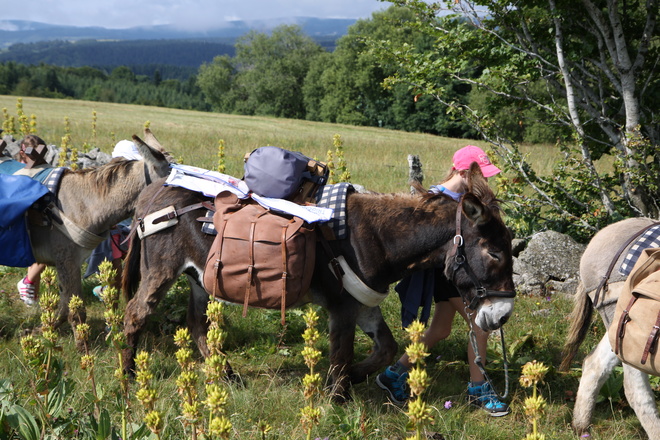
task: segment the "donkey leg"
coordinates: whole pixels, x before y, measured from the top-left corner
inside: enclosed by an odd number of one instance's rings
[[[615,356],[606,333],[594,350],[586,357],[583,363],[582,374],[579,385],[573,412],[573,420],[572,425],[576,432],[580,435],[587,433],[590,425],[593,412],[598,394],[601,388],[616,366],[620,363],[619,359]]]
[[[161,277],[158,279],[151,278],[143,279],[136,294],[128,303],[126,307],[124,321],[124,333],[126,338],[127,348],[123,349],[122,354],[123,368],[126,374],[133,376],[135,368],[134,355],[138,345],[139,337],[148,317],[152,314],[157,306],[175,281],[177,277]],[[156,274],[158,271],[153,270],[149,274]]]
[[[328,310],[329,314],[330,371],[330,377],[332,382],[331,389],[331,396],[334,402],[340,404],[344,403],[350,399],[350,367],[353,361],[354,355],[354,350],[355,330],[357,318],[358,306],[358,302],[352,301],[341,305],[335,305]]]
[[[394,338],[390,329],[383,318],[380,307],[367,307],[363,306],[358,310],[357,322],[358,326],[373,340],[374,344],[371,354],[367,358],[352,366],[350,373],[351,384],[355,384],[365,381],[368,375],[381,370],[392,362],[398,350],[398,346]]]
[[[80,271],[80,264],[70,263],[73,261],[77,261],[74,256],[70,255],[57,261],[56,267],[60,292],[60,298],[58,308],[58,314],[56,323],[56,327],[61,326],[67,319],[75,334],[77,325],[86,321],[86,314],[84,306],[75,316],[70,313],[69,306],[70,299],[74,296],[82,297],[82,287]],[[76,337],[76,345],[78,350],[83,351],[85,344]]]
[[[209,297],[205,290],[201,287],[193,277],[187,275],[189,283],[191,289],[189,298],[187,316],[187,324],[190,331],[191,335],[203,357],[208,357],[210,353],[207,345],[207,341],[206,337],[209,325],[206,315],[206,309],[209,301]]]
[[[660,439],[660,419],[654,394],[651,388],[648,375],[629,365],[623,363],[624,379],[624,388],[626,397],[629,403],[650,439]]]

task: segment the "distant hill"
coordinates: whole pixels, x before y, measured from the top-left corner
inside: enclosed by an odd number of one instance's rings
[[[147,40],[170,39],[200,39],[208,41],[233,40],[252,30],[267,32],[282,24],[295,24],[300,26],[305,34],[313,38],[319,38],[326,39],[330,37],[335,39],[347,33],[348,27],[355,23],[356,19],[326,19],[306,17],[294,17],[287,19],[277,19],[248,21],[231,21],[219,22],[217,28],[200,31],[192,31],[182,30],[170,25],[136,27],[125,29],[109,29],[101,27],[81,27],[54,25],[42,23],[16,20],[0,20],[0,50],[16,43],[29,43],[58,40],[67,41],[92,40]]]
[[[233,56],[235,40],[251,30],[267,32],[282,24],[298,24],[305,34],[311,37],[328,50],[333,50],[336,40],[347,33],[348,27],[355,23],[355,19],[292,18],[288,20],[233,21],[223,23],[214,29],[203,31],[184,31],[171,26],[160,26],[142,27],[118,30],[99,27],[75,27],[14,20],[0,20],[0,62],[14,61],[18,63],[30,65],[46,64],[68,67],[89,66],[109,71],[118,66],[130,66],[135,73],[150,75],[157,69],[166,78],[184,79],[195,73],[201,64],[212,61],[215,56],[222,55]]]

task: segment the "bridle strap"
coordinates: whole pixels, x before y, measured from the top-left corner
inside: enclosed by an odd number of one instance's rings
[[[655,222],[650,225],[641,229],[634,234],[625,242],[621,246],[616,253],[611,261],[607,270],[597,287],[594,297],[593,305],[595,308],[598,304],[601,291],[603,292],[603,299],[608,289],[609,279],[616,263],[623,252],[632,242],[652,227],[657,226],[660,222]]]
[[[474,285],[476,289],[476,295],[470,303],[468,307],[473,310],[478,306],[480,302],[490,297],[503,298],[514,298],[516,295],[515,291],[508,291],[492,290],[484,288],[470,267],[464,252],[464,241],[461,228],[463,204],[463,197],[461,197],[458,203],[456,214],[455,231],[455,235],[453,241],[453,247],[449,255],[454,257],[454,275],[459,269],[463,268]],[[461,295],[465,304],[465,298]]]
[[[455,218],[455,235],[453,241],[454,245],[449,255],[450,256],[455,256],[459,248],[463,247],[463,241],[461,225],[462,221],[463,200],[463,196],[461,196],[458,202]]]
[[[151,179],[147,163],[143,160],[144,173],[146,186],[150,185],[152,183],[152,179]]]

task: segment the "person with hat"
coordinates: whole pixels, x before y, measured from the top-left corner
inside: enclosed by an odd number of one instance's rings
[[[466,313],[464,304],[455,286],[444,275],[442,271],[432,269],[428,271],[420,271],[401,281],[394,289],[399,293],[402,304],[402,323],[405,328],[417,317],[417,311],[420,306],[426,304],[421,319],[425,323],[430,313],[430,299],[435,301],[434,313],[422,339],[428,350],[450,335],[454,316],[457,312],[468,322],[469,317]],[[501,170],[491,163],[486,153],[480,147],[469,145],[456,151],[453,157],[453,165],[447,176],[440,184],[432,186],[429,191],[437,194],[442,193],[458,201],[468,188],[468,170],[473,162],[478,163],[485,179],[499,174]],[[468,402],[485,410],[490,416],[504,416],[510,412],[509,406],[502,402],[486,380],[475,360],[475,355],[472,344],[468,343],[468,358],[470,378],[467,389],[468,395]],[[408,370],[413,366],[405,352],[395,364],[388,367],[376,377],[376,382],[379,387],[388,392],[390,400],[397,405],[404,405],[410,397],[407,384]],[[488,333],[473,325],[478,350],[485,362]]]

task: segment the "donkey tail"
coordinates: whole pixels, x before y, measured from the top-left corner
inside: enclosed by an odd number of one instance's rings
[[[564,345],[563,358],[559,370],[564,371],[568,370],[580,346],[585,338],[591,322],[593,314],[593,304],[591,299],[587,293],[582,282],[580,280],[575,296],[575,304],[569,319],[571,323],[566,341]]]
[[[141,255],[141,241],[136,234],[132,237],[128,253],[125,258],[122,281],[122,293],[125,300],[127,302],[131,299],[137,290],[141,279],[140,269]]]

